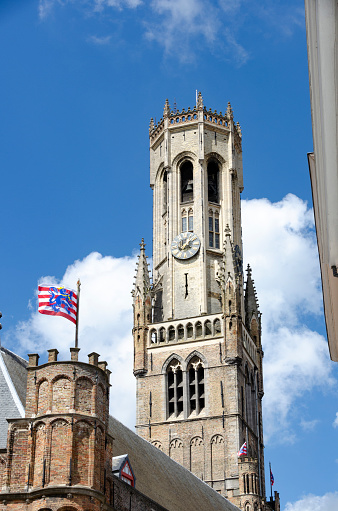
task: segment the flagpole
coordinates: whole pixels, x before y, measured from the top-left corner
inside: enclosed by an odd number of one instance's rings
[[[77,284],[77,308],[76,321],[75,340],[75,348],[78,348],[78,331],[79,315],[79,311],[80,293],[80,288],[81,284],[80,279],[78,279]]]
[[[270,483],[271,499],[273,498],[272,492],[272,488],[271,473],[272,473],[271,470],[271,462],[269,462],[269,469],[270,475],[269,473]]]

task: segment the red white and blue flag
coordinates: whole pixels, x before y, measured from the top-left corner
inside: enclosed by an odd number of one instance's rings
[[[243,455],[247,455],[247,445],[245,441],[244,444],[243,444],[238,452],[238,457],[242,456]]]
[[[76,324],[77,311],[78,307],[78,298],[75,292],[62,286],[58,287],[47,285],[40,285],[38,288],[38,299],[39,303],[38,307],[38,311],[43,314],[65,317]]]
[[[274,483],[274,478],[273,474],[271,470],[271,466],[270,469],[270,482],[272,487]]]

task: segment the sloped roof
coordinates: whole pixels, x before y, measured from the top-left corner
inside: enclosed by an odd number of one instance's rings
[[[27,370],[26,372],[27,363],[25,360],[0,345],[0,387],[1,403],[0,426],[0,449],[6,448],[7,440],[7,433],[8,427],[7,418],[19,418],[24,416],[24,410],[26,398]]]
[[[239,511],[236,507],[201,480],[150,443],[140,437],[116,419],[109,416],[109,432],[114,437],[113,450],[113,455],[117,456],[127,453],[134,471],[136,479],[136,489],[170,511],[195,511],[199,509],[211,511]]]

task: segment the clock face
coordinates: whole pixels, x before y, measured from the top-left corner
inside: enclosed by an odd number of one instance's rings
[[[171,244],[171,251],[173,256],[178,259],[187,259],[193,257],[198,251],[200,247],[200,241],[197,235],[191,232],[185,232],[180,234],[174,238]]]

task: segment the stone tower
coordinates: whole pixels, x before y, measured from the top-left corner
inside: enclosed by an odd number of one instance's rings
[[[241,127],[234,122],[232,109],[229,102],[225,114],[205,109],[200,92],[196,107],[172,112],[167,99],[162,119],[155,125],[152,118],[150,125],[150,183],[153,190],[153,281],[151,286],[143,239],[134,288],[134,371],[137,381],[137,432],[245,511],[271,509],[265,502],[264,466],[261,400],[263,396],[261,329],[261,316],[249,267],[245,290],[243,277],[240,196],[243,189]],[[238,457],[238,450],[245,441],[247,445],[247,456]],[[277,502],[270,505],[277,510]]]
[[[54,349],[49,350],[48,363],[38,365],[39,354],[30,354],[27,375],[26,413],[25,418],[9,420],[8,438],[6,458],[7,462],[1,478],[2,485],[0,503],[0,509],[20,511],[36,511],[42,509],[90,509],[94,511],[100,511],[104,503],[110,502],[110,490],[113,478],[111,470],[112,448],[112,438],[108,431],[109,403],[109,372],[106,362],[100,362],[96,353],[89,354],[89,364],[78,361],[78,348],[71,348],[71,361],[57,361],[58,350]]]

